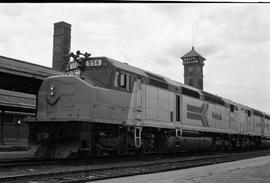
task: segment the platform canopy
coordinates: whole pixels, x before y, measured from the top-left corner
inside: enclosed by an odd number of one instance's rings
[[[11,91],[4,90],[0,89],[0,110],[3,111],[14,111],[19,112],[34,113],[36,108],[36,96],[33,94],[29,94]]]
[[[58,75],[64,74],[63,73],[52,69],[52,68],[47,67],[15,59],[6,57],[0,55],[0,89],[20,92],[32,94],[37,94],[39,88],[41,84],[42,80],[49,76]]]

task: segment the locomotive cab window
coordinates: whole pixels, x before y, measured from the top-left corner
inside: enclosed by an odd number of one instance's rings
[[[230,105],[230,112],[234,112],[234,105]]]
[[[118,72],[116,72],[115,75],[115,79],[114,83],[115,87],[119,87],[118,82],[119,84],[119,77],[120,73]]]
[[[114,85],[119,88],[124,89],[128,91],[129,91],[130,82],[130,78],[129,74],[124,73],[116,72]]]
[[[126,74],[121,74],[120,77],[120,87],[126,89],[128,89],[128,81],[127,83],[128,79],[128,75]]]
[[[248,117],[252,116],[251,115],[251,111],[247,110]]]

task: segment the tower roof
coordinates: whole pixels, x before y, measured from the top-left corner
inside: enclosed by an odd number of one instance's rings
[[[54,23],[54,26],[62,24],[60,25],[66,25],[71,27],[71,24],[68,23],[64,21],[62,21]]]
[[[200,57],[204,60],[207,60],[197,52],[194,50],[194,46],[193,46],[191,51],[190,51],[180,58],[182,59],[192,57]]]

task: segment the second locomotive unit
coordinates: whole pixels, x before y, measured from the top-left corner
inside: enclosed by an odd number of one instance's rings
[[[44,80],[39,90],[37,100],[37,114],[35,118],[28,119],[29,125],[29,141],[38,158],[66,158],[81,155],[94,155],[101,156],[113,154],[123,155],[131,153],[148,153],[171,152],[193,150],[207,150],[248,148],[260,146],[262,140],[270,138],[270,116],[262,112],[226,99],[183,84],[162,76],[117,61],[106,57],[90,57],[89,53],[79,58],[80,53],[73,56],[74,60],[69,63],[65,75],[49,77]]]

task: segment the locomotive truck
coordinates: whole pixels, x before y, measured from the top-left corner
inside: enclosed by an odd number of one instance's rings
[[[74,57],[67,66],[67,71],[65,75],[53,76],[45,79],[40,87],[37,98],[37,112],[36,117],[27,119],[29,126],[29,136],[28,140],[37,158],[65,158],[77,156],[103,156],[115,154],[120,155],[135,153],[157,153],[187,151],[203,151],[228,150],[259,147],[264,140],[270,139],[270,115],[255,109],[189,86],[154,73],[105,57],[91,57],[85,55],[80,57]]]

